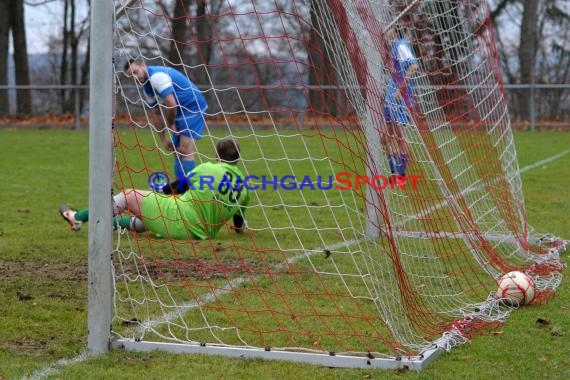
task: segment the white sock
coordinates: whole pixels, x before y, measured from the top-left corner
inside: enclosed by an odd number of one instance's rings
[[[116,216],[122,213],[126,208],[126,198],[123,192],[120,192],[113,197],[113,216]]]

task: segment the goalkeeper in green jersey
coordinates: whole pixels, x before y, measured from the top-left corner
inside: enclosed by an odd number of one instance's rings
[[[242,181],[244,177],[237,165],[240,158],[239,144],[233,138],[223,138],[216,143],[217,161],[200,165],[187,175],[186,187],[190,189],[181,195],[168,195],[151,191],[134,189],[125,189],[113,197],[114,218],[113,223],[114,227],[119,227],[138,232],[148,231],[166,238],[183,239],[201,239],[214,238],[220,229],[228,220],[233,219],[234,230],[239,233],[246,227],[244,217],[245,207],[249,204],[250,195],[247,188]],[[88,221],[88,209],[74,210],[66,206],[61,206],[60,214],[73,230],[79,230],[83,222]],[[127,210],[133,215],[119,215]]]

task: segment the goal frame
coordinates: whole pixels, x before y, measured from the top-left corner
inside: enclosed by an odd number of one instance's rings
[[[259,359],[298,362],[312,364],[334,368],[373,368],[391,370],[411,370],[419,372],[429,365],[445,350],[441,347],[435,345],[418,356],[406,356],[390,358],[361,357],[332,353],[316,353],[281,350],[237,347],[209,345],[205,344],[172,343],[160,342],[137,341],[133,339],[117,339],[112,341],[112,348],[123,349],[139,352],[149,352],[157,350],[182,354],[201,354],[214,355],[234,358]]]
[[[90,216],[88,246],[88,337],[87,348],[92,354],[107,353],[110,347],[113,307],[113,277],[111,253],[113,248],[112,203],[113,150],[112,126],[113,122],[113,97],[108,95],[113,93],[113,53],[114,7],[112,1],[94,1],[91,7],[91,25],[97,25],[97,29],[92,27],[90,37],[91,52],[90,59],[90,83],[97,83],[96,87],[91,85],[89,91],[89,203]]]
[[[122,15],[127,7],[137,0],[129,0],[115,10],[111,1],[97,1],[92,4],[91,17],[91,24],[99,26],[91,32],[90,40],[92,52],[90,60],[90,81],[99,85],[90,87],[89,146],[89,207],[90,211],[88,261],[88,351],[93,354],[105,354],[111,349],[123,349],[141,352],[148,352],[158,350],[182,354],[207,354],[237,358],[280,360],[309,363],[329,367],[352,368],[377,368],[395,370],[406,369],[420,371],[437,358],[444,349],[436,345],[417,356],[387,357],[377,358],[370,356],[352,356],[345,354],[290,351],[267,348],[234,347],[199,344],[152,342],[121,338],[113,338],[111,328],[113,312],[113,274],[111,253],[113,248],[112,207],[111,199],[113,168],[113,97],[105,95],[113,92],[113,42],[114,20]]]
[[[140,352],[159,350],[179,354],[205,354],[236,358],[278,360],[307,363],[328,367],[353,368],[368,368],[422,371],[443,352],[449,350],[454,340],[467,341],[459,330],[449,330],[428,348],[414,356],[389,356],[375,357],[371,354],[353,354],[345,352],[330,352],[270,347],[234,346],[205,343],[179,343],[144,341],[115,336],[112,331],[114,308],[114,274],[112,258],[113,246],[113,208],[112,201],[114,154],[113,139],[114,97],[108,94],[114,94],[113,49],[115,22],[135,0],[127,0],[117,8],[109,0],[93,2],[91,9],[91,25],[98,25],[91,31],[90,42],[92,51],[90,61],[90,81],[98,86],[90,86],[89,101],[90,112],[89,119],[89,208],[90,212],[88,258],[88,351],[93,354],[107,353],[111,349],[122,349]],[[381,142],[372,128],[376,121],[372,115],[366,114],[363,130],[373,154],[369,156],[368,176],[371,168],[381,167],[383,162],[379,156]],[[371,222],[373,218],[367,218],[366,231],[367,238],[373,238],[382,233],[378,225]],[[373,215],[378,208],[373,194],[366,194],[368,215]],[[387,25],[392,25],[413,6],[420,2],[415,0]],[[378,80],[384,74],[373,71],[373,77]],[[463,234],[454,234],[450,238],[464,238]],[[374,55],[374,51],[365,51],[370,58]]]

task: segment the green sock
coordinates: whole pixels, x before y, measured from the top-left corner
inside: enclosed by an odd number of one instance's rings
[[[78,210],[75,215],[75,219],[82,222],[87,222],[88,220],[88,209],[81,209],[83,210]]]
[[[146,229],[144,225],[142,220],[137,217],[133,216],[124,215],[120,215],[113,218],[113,226],[116,230],[119,227],[132,231],[141,233],[145,231]]]
[[[130,229],[131,227],[131,217],[126,215],[121,215],[113,218],[113,227],[116,228],[120,227],[124,229]]]

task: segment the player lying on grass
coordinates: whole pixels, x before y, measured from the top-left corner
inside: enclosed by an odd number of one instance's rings
[[[236,232],[242,232],[245,227],[243,215],[250,198],[247,188],[235,182],[240,178],[245,178],[237,166],[240,156],[239,144],[231,138],[223,138],[216,143],[217,161],[198,165],[188,177],[190,190],[181,195],[167,195],[151,191],[135,189],[125,189],[113,197],[113,209],[114,213],[113,226],[139,232],[149,231],[166,238],[183,239],[201,239],[214,238],[219,230],[226,221],[232,218]],[[88,218],[88,209],[74,210],[64,205],[60,209],[60,214],[73,230],[77,231]],[[132,215],[120,215],[127,210]],[[200,182],[205,178],[212,182]]]

